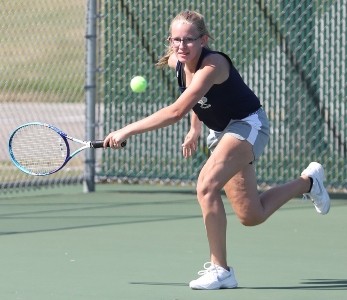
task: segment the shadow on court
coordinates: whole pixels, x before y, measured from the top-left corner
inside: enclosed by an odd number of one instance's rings
[[[191,291],[188,286],[189,281],[197,277],[197,273],[208,258],[208,248],[199,206],[196,201],[193,187],[179,187],[132,185],[97,185],[97,193],[83,194],[81,186],[3,196],[0,199],[0,255],[3,279],[0,283],[0,299],[54,300],[79,299],[87,300],[92,299],[152,299],[188,300],[201,299],[269,299],[275,297],[279,299],[346,299],[347,239],[346,225],[347,201],[342,199],[333,201],[331,212],[326,217],[316,214],[310,202],[293,200],[282,208],[264,224],[254,227],[244,227],[238,221],[227,202],[225,204],[228,216],[228,262],[234,267],[239,287],[233,290],[207,291]]]
[[[273,287],[238,287],[238,289],[271,289],[275,290],[280,289],[278,290],[293,289],[317,289],[328,290],[332,289],[343,290],[347,290],[347,280],[329,279],[312,279],[310,280],[306,280],[297,286],[285,286],[281,287],[277,286]],[[139,285],[169,286],[188,286],[188,283],[178,283],[156,282],[130,282],[130,284]]]
[[[297,286],[285,286],[263,287],[238,287],[241,288],[246,289],[275,290],[294,290],[292,289],[299,290],[311,289],[314,290],[347,290],[347,279],[310,279],[302,282]]]

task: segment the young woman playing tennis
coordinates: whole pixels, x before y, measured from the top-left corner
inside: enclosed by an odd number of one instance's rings
[[[226,249],[226,237],[227,219],[220,192],[224,190],[237,217],[245,226],[254,226],[263,222],[289,200],[302,194],[307,194],[311,199],[318,213],[323,214],[328,213],[330,206],[329,196],[323,184],[324,170],[319,163],[313,162],[304,170],[298,178],[259,194],[257,188],[257,179],[253,162],[261,155],[269,139],[269,125],[267,117],[258,98],[243,81],[227,54],[209,50],[208,43],[210,36],[205,24],[203,16],[193,11],[184,11],[177,15],[171,22],[168,52],[158,62],[159,67],[168,66],[176,70],[176,74],[182,94],[174,103],[141,120],[130,124],[119,130],[112,132],[106,137],[104,145],[110,144],[112,148],[120,148],[122,142],[134,135],[164,127],[176,123],[191,111],[191,127],[182,145],[183,157],[190,157],[196,150],[203,122],[209,129],[208,145],[212,153],[200,173],[197,183],[197,197],[201,208],[210,250],[210,262],[205,264],[205,270],[198,273],[202,276],[188,284],[193,289],[208,289],[235,288],[237,284],[232,267],[228,267]]]

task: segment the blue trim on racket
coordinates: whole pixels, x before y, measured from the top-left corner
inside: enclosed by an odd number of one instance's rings
[[[85,149],[94,148],[103,148],[104,140],[94,141],[84,141],[70,136],[58,128],[50,124],[38,122],[30,122],[17,127],[10,136],[8,143],[8,147],[11,160],[16,167],[25,173],[37,176],[46,176],[57,172],[63,168],[72,158]],[[84,145],[71,153],[69,142],[69,140]],[[126,147],[126,141],[122,141],[121,147]]]

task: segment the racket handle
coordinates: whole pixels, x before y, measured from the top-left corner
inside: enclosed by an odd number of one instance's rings
[[[101,148],[105,147],[103,145],[104,141],[102,140],[97,140],[99,141],[95,141],[91,142],[91,147],[94,148]],[[121,147],[125,147],[127,143],[127,141],[123,141],[121,144]],[[108,143],[107,147],[110,147]]]

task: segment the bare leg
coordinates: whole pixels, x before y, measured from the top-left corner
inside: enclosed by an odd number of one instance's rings
[[[225,136],[220,142],[217,148],[212,154],[201,171],[198,181],[197,190],[198,199],[202,212],[205,225],[210,248],[211,262],[227,269],[226,252],[226,233],[227,221],[225,211],[220,192],[228,180],[236,174],[252,159],[253,155],[250,146],[247,142],[242,142],[237,139],[230,136]],[[245,154],[245,150],[249,152],[248,158]]]
[[[227,270],[226,247],[226,231],[227,223],[225,211],[220,192],[223,187],[236,214],[244,225],[251,226],[259,224],[265,221],[269,216],[290,199],[308,191],[310,183],[309,178],[300,178],[286,184],[279,186],[268,191],[259,196],[257,189],[257,182],[254,167],[248,163],[253,160],[253,155],[251,145],[247,142],[239,140],[229,135],[225,135],[206,163],[199,176],[197,188],[197,193],[198,199],[202,212],[210,248],[211,261]]]
[[[276,211],[287,202],[293,198],[308,192],[310,185],[310,180],[306,177],[300,177],[294,180],[266,191],[259,196],[257,189],[256,177],[253,165],[248,165],[231,179],[225,186],[225,190],[228,198],[235,212],[243,225],[250,226],[254,226],[263,222]]]

